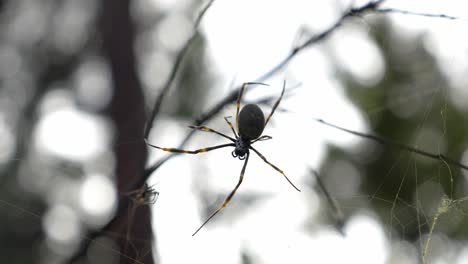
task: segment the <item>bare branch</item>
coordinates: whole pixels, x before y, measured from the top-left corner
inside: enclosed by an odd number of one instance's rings
[[[426,14],[390,8],[378,8],[385,0],[372,1],[358,8],[350,8],[343,14],[330,27],[319,33],[311,36],[305,40],[302,44],[295,47],[279,62],[258,78],[254,82],[262,82],[276,74],[282,69],[298,54],[304,49],[320,42],[329,36],[342,25],[344,21],[350,17],[357,16],[361,16],[370,13],[398,13],[450,19],[458,19],[458,18],[441,14],[437,15]],[[174,81],[181,65],[192,44],[199,34],[199,26],[203,17],[215,0],[210,0],[201,11],[194,23],[194,27],[192,35],[187,41],[176,57],[176,60],[169,77],[156,99],[144,132],[144,137],[147,138],[152,128],[153,123],[160,110],[161,105]],[[199,126],[208,121],[218,114],[225,106],[235,101],[241,87],[239,86],[228,94],[228,95],[194,121],[194,125]],[[400,148],[430,157],[444,160],[449,163],[455,164],[467,170],[468,167],[441,155],[437,155],[429,154],[405,145],[373,136],[367,135],[367,137],[376,141],[382,144],[393,144]],[[127,188],[131,190],[137,189],[145,184],[150,175],[168,160],[176,154],[170,154],[156,162],[151,166],[145,170],[144,174]],[[114,217],[107,225],[100,230],[96,231],[88,236],[89,241],[104,233],[109,226],[113,225],[116,218]],[[119,201],[119,207],[117,211],[116,216],[120,215],[127,210],[129,204],[127,200]],[[193,135],[196,130],[191,130],[179,144],[178,148],[183,148]],[[361,133],[356,132],[337,127],[337,128],[362,137]]]
[[[458,161],[443,154],[436,154],[424,151],[417,148],[399,142],[374,135],[367,134],[347,129],[327,122],[321,119],[313,119],[316,121],[323,124],[343,131],[354,135],[372,140],[382,145],[393,147],[396,147],[403,150],[421,155],[432,159],[441,160],[456,166],[465,170],[468,170],[468,166],[463,164]]]
[[[325,185],[321,178],[320,174],[315,170],[311,168],[309,168],[310,172],[315,175],[319,189],[322,191],[329,205],[336,222],[336,225],[341,234],[344,235],[343,227],[344,225],[344,215],[338,202],[337,201],[328,190]]]
[[[300,45],[292,49],[290,53],[286,57],[253,82],[262,82],[276,74],[282,69],[298,54],[303,50],[308,47],[318,43],[327,38],[332,33],[340,27],[346,19],[351,17],[360,16],[371,13],[391,13],[389,12],[406,13],[401,10],[388,8],[384,9],[378,8],[386,0],[378,0],[376,1],[372,1],[360,7],[350,8],[331,26],[320,33],[312,36],[307,39]],[[200,118],[196,119],[194,122],[196,126],[199,126],[213,118],[217,114],[227,105],[234,102],[236,99],[241,87],[239,86],[230,93],[223,99],[206,112],[202,114]],[[140,180],[138,185],[132,186],[135,188],[142,185],[152,173],[168,160],[176,154],[170,154],[159,160],[154,164],[145,170],[145,176]],[[460,167],[468,169],[468,167],[442,155],[442,156],[437,155],[437,159],[443,159],[450,163],[458,165]],[[188,141],[193,135],[195,131],[191,131],[182,141],[178,147],[183,148]],[[454,17],[443,15],[437,15],[437,17],[444,17],[450,19],[457,19]],[[422,14],[408,11],[407,14],[423,15]],[[211,5],[212,0],[207,6],[204,11]],[[158,108],[161,103],[162,102],[158,101]],[[152,122],[153,117],[150,121]]]
[[[199,30],[198,29],[202,19],[206,12],[211,6],[215,0],[210,0],[202,10],[195,21],[192,35],[186,42],[181,50],[178,54],[174,65],[172,69],[169,77],[158,96],[154,104],[154,106],[149,119],[147,121],[145,132],[145,138],[147,139],[149,134],[152,127],[153,122],[156,116],[159,112],[160,108],[165,97],[173,83],[181,65],[184,58],[192,44],[199,34]]]
[[[287,65],[298,53],[304,49],[325,39],[342,24],[345,19],[351,16],[361,15],[371,10],[375,10],[384,0],[380,0],[378,1],[373,1],[359,8],[351,8],[344,14],[330,27],[322,32],[307,39],[303,44],[292,49],[290,53],[285,58],[256,80],[254,82],[261,82],[271,77]],[[213,118],[218,113],[227,105],[234,102],[236,99],[241,87],[239,86],[230,93],[223,99],[209,110],[200,116],[201,117],[194,122],[197,127]],[[142,185],[150,175],[175,154],[170,154],[159,160],[154,164],[145,170],[145,174],[143,179],[139,180],[137,185],[131,187],[135,188]],[[183,148],[195,131],[191,131],[177,148]],[[158,99],[155,108],[158,107],[158,109],[153,111],[156,115],[162,100]],[[148,125],[147,134],[149,133],[150,125]],[[153,121],[154,117],[152,116],[149,122]],[[164,94],[159,96],[163,98]],[[185,51],[180,52],[185,54]]]
[[[461,19],[463,18],[441,14],[433,14],[417,12],[404,10],[392,8],[379,8],[374,10],[377,13],[398,13],[408,15],[422,16],[427,17],[438,18],[442,18],[452,20],[456,20]]]

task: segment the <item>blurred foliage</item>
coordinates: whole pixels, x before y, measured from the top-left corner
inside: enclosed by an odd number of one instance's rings
[[[178,80],[174,83],[176,98],[172,98],[176,106],[176,114],[190,119],[198,118],[197,113],[201,113],[203,110],[203,106],[206,102],[207,95],[211,86],[210,82],[212,79],[209,72],[207,72],[208,67],[206,59],[207,58],[206,49],[206,40],[201,34],[197,38],[189,49],[184,65],[180,71]]]
[[[94,164],[76,162],[38,150],[35,140],[38,122],[49,113],[44,106],[45,100],[51,91],[63,91],[69,100],[52,102],[56,104],[69,104],[80,111],[103,117],[105,105],[89,109],[85,100],[93,96],[95,91],[93,87],[78,91],[80,73],[86,65],[102,65],[106,72],[108,66],[102,48],[102,35],[100,31],[98,13],[100,1],[86,0],[81,1],[69,0],[64,1],[50,0],[39,1],[9,0],[0,2],[0,146],[7,157],[0,161],[0,263],[44,263],[61,262],[76,250],[76,245],[51,245],[44,228],[44,218],[51,206],[60,203],[74,206],[73,210],[81,210],[72,201],[78,197],[79,185],[91,169],[107,164],[109,156],[94,160]],[[201,110],[211,82],[211,73],[206,71],[206,41],[200,34],[185,60],[183,68],[171,89],[172,96],[164,102],[163,111],[172,111],[186,118],[194,118]],[[198,5],[189,0],[169,13],[153,8],[144,7],[147,3],[138,3],[133,7],[141,49],[140,59],[145,66],[156,51],[167,55],[170,64],[178,52],[159,44],[160,39],[143,37],[155,35],[162,20],[170,16],[181,16],[189,21]],[[151,83],[147,88],[149,109],[161,87]],[[157,70],[173,67],[158,62],[155,70],[159,84],[164,75]],[[55,201],[57,193],[68,194],[64,201]],[[70,166],[80,168],[73,171],[67,170]],[[110,173],[113,168],[106,168],[105,172]],[[80,93],[87,93],[85,97],[80,97]]]
[[[2,151],[12,148],[9,159],[0,164],[0,263],[45,263],[44,259],[54,259],[54,253],[47,245],[41,218],[48,207],[51,189],[61,185],[52,185],[64,178],[77,180],[85,173],[78,164],[79,172],[63,172],[68,163],[56,157],[44,157],[34,147],[34,134],[38,121],[43,114],[41,104],[48,92],[58,87],[75,94],[73,78],[80,65],[90,57],[102,57],[101,42],[95,15],[97,7],[93,0],[41,1],[0,0],[0,101],[0,121],[6,120],[8,135],[12,135],[12,146],[2,145]],[[459,158],[468,139],[468,123],[464,115],[448,101],[449,84],[441,73],[435,60],[423,42],[421,36],[402,36],[384,20],[377,20],[371,27],[371,32],[385,60],[386,73],[383,79],[371,87],[363,85],[337,65],[337,73],[345,85],[348,95],[369,119],[371,132],[403,143],[421,146],[437,153],[439,143],[444,153],[451,157]],[[412,240],[419,239],[418,225],[426,233],[441,197],[437,196],[434,204],[427,200],[423,186],[429,182],[436,184],[446,195],[451,195],[451,185],[448,167],[442,162],[427,159],[386,146],[380,146],[364,139],[358,149],[352,150],[329,146],[329,155],[321,170],[329,188],[343,206],[346,217],[363,208],[369,208],[378,214],[381,220],[405,238]],[[205,39],[200,35],[184,63],[185,67],[179,74],[170,96],[164,103],[164,111],[175,113],[184,118],[196,118],[203,107],[211,86],[213,73],[209,72]],[[351,195],[340,193],[342,178],[348,177],[345,171],[335,168],[344,164],[351,165],[358,173],[359,189]],[[150,35],[165,17],[165,13],[152,13],[147,10],[151,18],[134,16],[141,27],[136,29],[139,35]],[[440,226],[451,236],[466,240],[468,220],[444,223]],[[459,169],[451,166],[453,178],[453,199],[466,196],[465,183]],[[160,48],[158,44],[148,41],[140,59],[152,58],[146,54]],[[66,28],[66,19],[70,17],[79,19],[70,23],[83,23],[81,28]],[[49,175],[48,181],[38,190],[36,184],[40,175]],[[427,217],[418,224],[416,207]],[[253,262],[247,251],[242,257],[244,264]],[[169,54],[169,62],[176,55],[167,50],[157,51]],[[183,16],[193,15],[192,5]],[[420,189],[421,197],[415,199],[415,191]],[[396,193],[400,198],[393,204]],[[147,87],[149,95],[153,87]],[[420,135],[428,135],[424,141]],[[84,22],[78,18],[87,17]],[[7,139],[7,133],[0,136]],[[157,65],[162,68],[168,65]]]
[[[5,121],[5,127],[0,137],[5,138],[10,138],[12,142],[2,142],[2,152],[10,153],[9,158],[0,164],[0,263],[39,263],[44,251],[44,236],[41,218],[47,207],[46,203],[47,193],[46,188],[38,189],[38,182],[46,174],[52,179],[57,176],[48,175],[54,168],[45,169],[45,166],[38,166],[43,158],[34,148],[34,133],[40,114],[41,102],[50,90],[58,83],[66,83],[71,77],[83,53],[85,44],[77,49],[64,49],[52,41],[59,34],[54,31],[53,20],[66,9],[67,3],[59,3],[39,4],[29,1],[1,1],[0,32],[0,49],[2,54],[0,61],[0,118]],[[57,16],[50,15],[57,10]],[[60,169],[60,165],[56,164],[55,168]]]
[[[339,65],[336,65],[337,74],[344,85],[349,97],[365,116],[369,122],[370,129],[368,133],[377,135],[433,153],[441,153],[459,160],[468,141],[468,124],[462,112],[454,107],[449,100],[450,84],[440,70],[436,60],[424,44],[424,34],[409,35],[402,34],[385,19],[376,19],[369,25],[371,37],[378,46],[385,62],[385,72],[383,78],[375,84],[365,86]],[[466,196],[465,181],[459,168],[446,164],[442,161],[434,160],[401,150],[393,146],[384,146],[363,138],[361,144],[354,149],[343,149],[329,145],[329,155],[321,170],[327,184],[342,206],[347,218],[365,207],[376,213],[386,228],[386,231],[413,242],[420,239],[420,234],[428,233],[443,194],[454,199]],[[346,170],[333,168],[344,164],[351,164],[359,173],[358,188],[354,193],[342,195],[339,179],[348,177]],[[454,221],[437,225],[436,230],[444,230],[448,235],[466,240],[468,219],[463,214],[463,221]],[[331,175],[337,172],[342,175]]]

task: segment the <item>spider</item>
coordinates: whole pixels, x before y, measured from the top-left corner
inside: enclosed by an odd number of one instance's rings
[[[146,182],[143,187],[135,190],[124,193],[124,195],[130,197],[133,202],[138,205],[150,205],[155,203],[160,193],[156,191],[153,186],[149,186]]]
[[[211,214],[205,221],[191,236],[194,236],[218,213],[227,206],[243,181],[244,175],[249,158],[251,150],[261,158],[262,160],[284,176],[287,181],[298,191],[300,191],[288,178],[283,171],[271,163],[257,150],[252,146],[255,142],[272,139],[272,136],[261,135],[264,129],[274,113],[280,102],[285,91],[286,82],[284,82],[281,94],[274,104],[272,109],[266,120],[262,111],[258,105],[254,104],[246,104],[240,112],[240,102],[245,88],[250,85],[268,85],[263,83],[247,82],[242,85],[236,103],[236,121],[237,133],[228,117],[223,117],[231,129],[235,137],[234,138],[214,130],[205,126],[189,126],[189,128],[202,131],[214,133],[231,141],[231,143],[224,144],[193,150],[187,150],[161,147],[147,143],[150,146],[164,151],[177,153],[196,154],[227,147],[233,147],[232,156],[241,160],[245,160],[241,170],[239,180],[237,184],[218,209]]]

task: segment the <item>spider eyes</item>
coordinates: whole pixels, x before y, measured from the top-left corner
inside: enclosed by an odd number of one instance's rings
[[[263,113],[261,109],[257,105],[253,104],[246,104],[242,109],[239,115],[239,119],[238,128],[240,136],[245,139],[252,140],[258,138],[262,133],[264,129],[265,123],[265,118]]]

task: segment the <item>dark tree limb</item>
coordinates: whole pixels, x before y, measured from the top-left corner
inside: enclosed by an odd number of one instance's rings
[[[115,142],[125,142],[139,138],[143,138],[145,119],[144,98],[141,84],[136,71],[136,59],[133,51],[135,34],[130,15],[130,0],[101,0],[100,27],[102,35],[102,49],[109,63],[112,75],[113,95],[108,111],[109,117],[113,120],[115,128]],[[150,210],[148,206],[141,206],[134,210],[134,215],[130,216],[133,220],[130,225],[129,217],[130,199],[119,199],[118,210],[114,218],[101,230],[87,236],[80,248],[69,261],[70,263],[83,258],[86,254],[89,243],[100,235],[112,234],[112,238],[116,238],[120,259],[120,263],[138,263],[153,264],[153,258],[152,247],[148,245],[153,239]],[[146,146],[143,141],[132,144],[125,144],[114,147],[116,162],[115,173],[118,192],[123,193],[128,192],[133,179],[143,174],[147,156]],[[148,249],[142,257],[142,249]],[[130,242],[133,246],[128,246]]]

